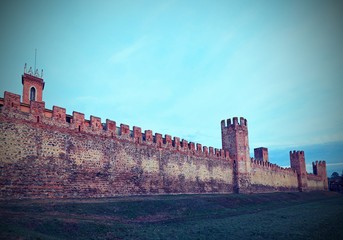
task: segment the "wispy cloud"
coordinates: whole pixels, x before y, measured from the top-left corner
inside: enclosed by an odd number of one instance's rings
[[[110,56],[109,61],[110,63],[114,64],[127,61],[130,57],[134,55],[141,49],[146,45],[146,37],[143,36],[130,45],[116,52]]]
[[[339,163],[327,163],[326,166],[343,166],[343,162]]]

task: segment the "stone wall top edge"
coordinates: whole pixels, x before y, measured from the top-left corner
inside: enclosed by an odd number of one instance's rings
[[[257,167],[262,168],[267,170],[268,169],[272,169],[276,171],[285,172],[290,172],[295,173],[295,170],[290,167],[286,168],[279,166],[279,165],[268,162],[261,161],[253,159],[252,158],[251,163],[252,168]]]

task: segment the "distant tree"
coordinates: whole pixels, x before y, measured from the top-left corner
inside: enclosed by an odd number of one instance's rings
[[[330,178],[328,179],[329,183],[329,187],[330,191],[332,191],[343,192],[343,176],[340,176],[337,172],[333,172]]]
[[[335,178],[339,177],[339,174],[337,172],[333,172],[331,176],[331,178]]]

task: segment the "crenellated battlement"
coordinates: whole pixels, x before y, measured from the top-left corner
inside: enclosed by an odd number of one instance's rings
[[[247,127],[247,120],[245,118],[241,117],[240,117],[238,122],[238,117],[233,117],[232,120],[230,118],[225,121],[226,120],[222,120],[221,123],[221,127],[222,129],[227,128],[232,128],[243,127]]]
[[[290,151],[290,159],[291,167],[297,171],[299,175],[300,174],[302,175],[306,174],[305,156],[304,151],[298,151],[292,150],[294,151]]]
[[[316,162],[312,162],[313,172],[313,174],[320,176],[324,178],[326,178],[326,161],[314,161]]]
[[[290,151],[290,156],[291,158],[295,158],[304,157],[304,151],[300,151],[292,150],[294,151]]]
[[[159,133],[154,133],[150,130],[145,130],[143,133],[141,128],[135,125],[131,130],[128,124],[120,124],[118,128],[115,121],[107,119],[105,123],[102,123],[101,118],[91,115],[89,120],[85,118],[85,114],[73,110],[72,115],[68,115],[65,108],[53,106],[52,110],[45,109],[45,102],[30,101],[30,105],[20,102],[20,95],[15,94],[5,91],[3,100],[0,97],[0,106],[2,105],[1,113],[13,116],[14,112],[17,118],[31,122],[57,126],[78,132],[109,137],[121,140],[131,141],[137,144],[149,145],[157,148],[166,149],[192,155],[226,160],[230,159],[228,152],[217,148],[203,146],[202,144],[191,142],[184,139],[180,141],[180,137],[173,137],[167,134],[163,135]]]
[[[324,160],[322,161],[318,161],[312,162],[312,165],[315,166],[325,166],[326,168],[326,161]]]
[[[287,168],[282,167],[276,164],[271,164],[273,163],[257,160],[253,158],[251,160],[251,167],[253,168],[257,167],[262,168],[268,170],[283,172],[288,173],[295,173],[297,172],[293,169],[289,167]]]

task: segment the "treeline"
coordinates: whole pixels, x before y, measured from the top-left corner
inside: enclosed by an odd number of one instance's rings
[[[331,176],[331,177],[328,178],[329,189],[330,191],[343,192],[343,170],[341,175],[340,176],[337,172],[333,172]]]

